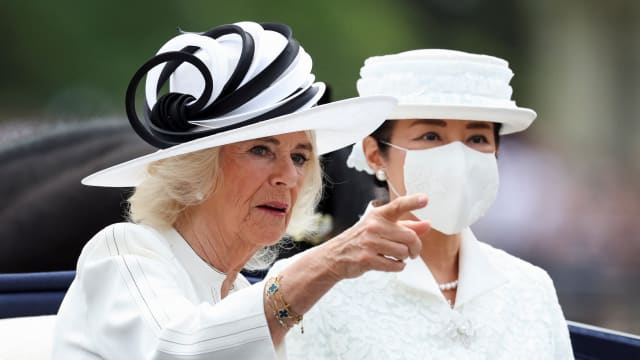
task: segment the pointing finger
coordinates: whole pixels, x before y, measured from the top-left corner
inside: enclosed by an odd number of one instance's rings
[[[406,220],[402,220],[397,223],[412,230],[419,236],[423,234],[431,229],[431,225],[429,221],[427,220],[420,221]]]
[[[408,196],[402,196],[395,199],[387,204],[381,206],[376,209],[380,215],[390,221],[395,222],[405,214],[410,211],[422,208],[427,205],[428,199],[425,194],[415,194]]]

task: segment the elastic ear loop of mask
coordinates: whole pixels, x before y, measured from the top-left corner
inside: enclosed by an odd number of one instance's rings
[[[406,152],[404,153],[408,152],[408,149],[403,148],[394,144],[387,142],[383,140],[378,140],[378,141],[391,147]],[[391,182],[388,177],[387,177],[386,181],[388,185],[390,190],[398,197],[402,197],[399,193],[395,188]]]
[[[397,197],[401,197],[389,179],[387,177],[387,180],[386,180],[389,187],[392,191]]]

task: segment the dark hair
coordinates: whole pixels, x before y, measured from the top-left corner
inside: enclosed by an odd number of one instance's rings
[[[385,120],[371,135],[376,141],[379,149],[382,156],[386,158],[389,149],[389,145],[385,144],[391,142],[391,138],[396,120]],[[496,148],[498,148],[500,143],[500,135],[499,133],[502,126],[502,123],[493,122],[493,131]],[[374,176],[374,181],[377,186],[386,187],[386,182],[377,180]]]

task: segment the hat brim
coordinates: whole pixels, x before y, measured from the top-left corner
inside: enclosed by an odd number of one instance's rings
[[[208,148],[259,138],[301,131],[314,130],[316,135],[317,153],[321,155],[336,150],[351,144],[365,137],[379,127],[384,120],[388,119],[397,102],[393,97],[383,96],[372,96],[348,99],[318,106],[305,110],[267,120],[243,127],[197,139],[133,159],[97,172],[86,177],[82,181],[83,185],[113,187],[136,187],[145,179],[147,165],[155,161],[172,157]]]
[[[536,112],[531,109],[518,107],[510,108],[488,107],[479,106],[447,105],[411,104],[399,104],[388,119],[432,119],[455,120],[468,120],[498,122],[503,124],[499,134],[504,135],[517,132],[522,131],[529,127],[536,117]]]

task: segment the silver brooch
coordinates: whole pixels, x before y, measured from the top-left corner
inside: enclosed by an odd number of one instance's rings
[[[445,331],[451,340],[460,342],[465,348],[469,347],[475,336],[475,330],[472,323],[469,319],[464,318],[456,313],[450,320],[447,325]]]

